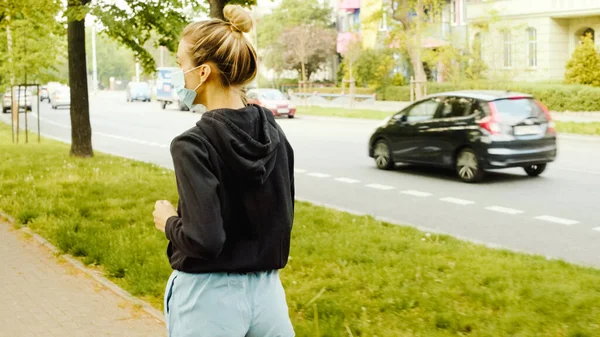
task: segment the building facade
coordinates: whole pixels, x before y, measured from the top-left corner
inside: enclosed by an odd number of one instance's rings
[[[337,13],[337,28],[338,32],[337,47],[337,52],[343,55],[351,43],[356,40],[360,41],[363,48],[397,48],[399,43],[389,40],[389,32],[393,22],[393,16],[397,2],[390,0],[338,0]],[[446,0],[436,15],[438,19],[434,25],[428,24],[421,37],[423,49],[435,49],[452,44],[461,48],[466,48],[468,44],[468,27],[466,17],[467,5],[465,0]],[[394,55],[397,65],[393,72],[401,73],[406,77],[410,76],[409,70],[410,66],[408,60],[404,59],[401,52]],[[432,72],[426,71],[432,80],[443,81],[443,77],[438,76],[436,69],[431,69]]]
[[[469,29],[469,41],[480,42],[481,48],[480,52],[490,74],[497,77],[504,76],[508,79],[530,81],[551,81],[563,79],[566,65],[582,36],[590,33],[593,37],[600,28],[600,0],[505,0],[499,1],[470,0],[466,1],[466,19]],[[594,39],[597,46],[600,45],[598,39]]]

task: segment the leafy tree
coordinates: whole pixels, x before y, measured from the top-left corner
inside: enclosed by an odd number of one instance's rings
[[[569,84],[583,84],[587,85],[600,86],[600,56],[596,50],[594,42],[591,35],[588,34],[581,38],[581,43],[576,48],[571,58],[566,65],[565,82]]]
[[[330,8],[323,6],[318,0],[283,0],[280,5],[270,14],[258,20],[258,47],[261,59],[265,66],[278,72],[290,69],[298,71],[299,78],[308,80],[313,72],[317,71],[335,52],[335,31],[329,27],[332,14]],[[296,40],[312,36],[317,34],[314,46],[293,46],[285,37],[290,37]],[[306,55],[298,56],[291,52],[292,48]]]
[[[335,47],[335,33],[333,30],[316,26],[306,25],[302,25],[290,28],[284,31],[281,37],[282,44],[285,46],[286,52],[283,58],[292,66],[300,65],[300,79],[304,82],[308,81],[309,77],[307,70],[308,63],[312,61],[313,72],[323,61],[324,57],[333,55]]]
[[[467,79],[474,80],[478,80],[485,79],[485,72],[487,71],[487,67],[485,63],[482,58],[482,53],[483,43],[480,36],[473,40],[470,52],[469,62],[465,72]]]
[[[441,10],[446,1],[442,0],[393,0],[392,8],[395,8],[393,15],[396,24],[392,25],[390,37],[401,48],[407,51],[414,71],[417,82],[425,82],[427,79],[423,63],[423,55],[422,38],[429,25],[439,24]],[[420,83],[416,85],[416,95],[418,99],[423,96],[423,89]]]
[[[392,84],[393,79],[392,72],[395,63],[390,50],[386,50],[365,49],[361,53],[355,65],[355,73],[358,84],[371,87],[375,89],[379,89],[384,88]]]
[[[60,2],[55,0],[9,0],[0,2],[0,54],[0,87],[4,88],[12,83],[16,84],[25,82],[34,83],[42,83],[58,79],[58,68],[66,52],[63,27],[54,19],[60,10]]]

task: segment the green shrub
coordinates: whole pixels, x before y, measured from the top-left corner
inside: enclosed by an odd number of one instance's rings
[[[343,88],[339,87],[318,87],[316,88],[312,88],[312,92],[317,92],[321,94],[341,94]],[[355,94],[360,95],[370,95],[376,92],[375,91],[375,90],[371,88],[355,87]],[[345,94],[349,94],[349,88],[347,85],[345,89]]]
[[[591,35],[589,34],[581,38],[581,43],[576,48],[571,58],[566,66],[565,77],[565,82],[572,84],[583,84],[587,85],[600,86],[600,56],[597,51]]]
[[[427,88],[428,94],[459,90],[505,90],[530,94],[545,104],[550,110],[557,111],[600,111],[600,88],[582,85],[549,84],[543,83],[507,83],[483,81],[464,81],[457,85],[450,83],[428,83]],[[380,92],[378,98],[391,101],[410,101],[410,88],[407,86],[385,88],[385,92]]]

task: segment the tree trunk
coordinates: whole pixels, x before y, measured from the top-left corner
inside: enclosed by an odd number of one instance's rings
[[[71,155],[79,157],[93,157],[92,139],[91,138],[92,134],[89,113],[89,104],[86,61],[85,38],[85,19],[79,21],[70,21],[68,24],[68,51],[69,71],[70,93],[72,98],[70,108],[72,136]]]
[[[415,81],[418,83],[415,83],[415,94],[417,101],[423,97],[423,86],[425,85],[426,79],[425,72],[421,58],[420,47],[415,46],[408,48],[408,52],[410,59],[415,75]]]
[[[423,65],[421,54],[422,43],[421,40],[421,29],[424,12],[422,0],[417,0],[417,3],[415,7],[416,17],[416,21],[414,37],[415,41],[413,48],[409,48],[409,54],[415,75],[416,84],[415,87],[415,94],[417,100],[421,99],[424,95],[423,87],[427,79]]]
[[[209,0],[210,12],[210,18],[225,20],[223,13],[223,10],[227,0]]]
[[[306,82],[306,66],[304,62],[301,62],[301,77],[303,82]]]

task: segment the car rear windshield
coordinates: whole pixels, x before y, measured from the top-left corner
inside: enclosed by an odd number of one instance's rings
[[[284,100],[286,99],[282,92],[281,92],[277,90],[264,90],[266,91],[261,91],[260,93],[263,98],[269,100]]]
[[[148,83],[140,82],[142,83],[136,83],[132,85],[132,92],[140,94],[148,93],[150,90]]]
[[[528,98],[514,98],[510,99],[505,99],[494,101],[498,114],[501,120],[511,123],[515,123],[532,117],[539,118],[545,118],[545,115],[543,111],[534,99]]]

